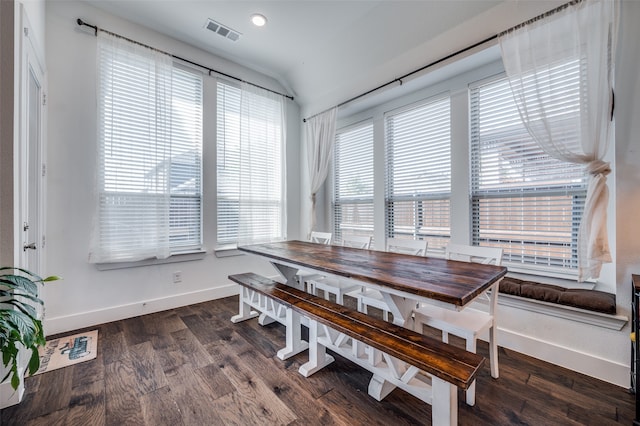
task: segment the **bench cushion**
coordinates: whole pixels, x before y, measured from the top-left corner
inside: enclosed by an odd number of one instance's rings
[[[559,286],[520,280],[515,278],[505,277],[500,284],[500,292],[517,296],[575,307],[602,313],[616,315],[616,301],[615,294],[608,293],[596,290],[576,289],[570,289]]]

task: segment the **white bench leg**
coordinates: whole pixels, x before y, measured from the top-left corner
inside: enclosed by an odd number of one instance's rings
[[[432,405],[432,422],[433,426],[450,426],[458,424],[457,387],[436,377],[432,377],[432,392],[433,396]]]
[[[318,322],[309,318],[309,361],[301,366],[299,369],[299,373],[306,377],[310,376],[334,361],[334,358],[326,353],[326,347],[318,342]]]
[[[250,301],[251,293],[252,293],[247,287],[242,287],[239,296],[239,314],[231,317],[231,322],[236,323],[240,322],[257,317],[259,315],[258,312],[251,310],[251,306],[246,301]]]
[[[301,352],[309,348],[309,344],[301,339],[301,315],[290,308],[286,308],[286,347],[278,351],[277,356],[279,359],[284,360]]]
[[[386,380],[382,377],[374,373],[373,377],[370,381],[368,389],[368,394],[378,401],[381,401],[390,393],[396,388],[396,385]]]
[[[258,321],[259,325],[264,326],[272,323],[275,322],[275,319],[274,319],[263,312],[264,313],[261,313],[258,319]]]

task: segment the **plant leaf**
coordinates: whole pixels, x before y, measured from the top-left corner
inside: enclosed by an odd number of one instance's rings
[[[32,351],[30,360],[28,366],[29,374],[31,375],[35,373],[39,368],[40,366],[40,357],[37,348],[33,348]]]
[[[31,321],[36,320],[37,314],[35,308],[31,305],[15,299],[11,299],[3,302],[4,303],[16,307],[19,311],[28,316]]]
[[[60,280],[63,278],[53,275],[55,276],[50,276],[43,279],[42,282],[48,282],[53,281]]]
[[[38,331],[36,329],[34,326],[33,318],[31,318],[27,315],[19,311],[12,310],[8,310],[6,313],[8,321],[14,325],[15,327],[14,331],[18,333],[22,337],[18,340],[22,341],[25,336],[31,336]]]
[[[16,275],[2,275],[2,281],[11,283],[14,285],[13,288],[22,290],[37,297],[38,291],[37,284],[28,278],[22,276]]]
[[[27,299],[32,301],[41,305],[45,304],[44,303],[41,299],[37,297],[32,295],[19,292],[9,291],[11,292],[6,292],[6,296],[9,297],[18,297]],[[3,290],[0,290],[0,295],[3,295]]]
[[[13,375],[12,376],[11,381],[11,385],[14,390],[17,390],[20,384],[20,378],[17,372],[17,366],[15,371],[12,370]]]
[[[0,267],[0,271],[3,270],[8,270],[19,271],[33,278],[32,281],[36,281],[37,282],[42,281],[42,278],[38,275],[28,270],[22,268],[14,267]]]

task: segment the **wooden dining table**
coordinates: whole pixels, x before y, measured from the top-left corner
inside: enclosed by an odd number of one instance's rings
[[[427,257],[297,241],[283,241],[237,247],[240,251],[268,260],[281,275],[280,281],[294,287],[301,287],[296,275],[301,271],[315,273],[340,280],[352,280],[365,287],[380,291],[392,314],[395,324],[412,329],[411,314],[417,303],[436,303],[451,309],[462,309],[489,289],[496,292],[500,281],[507,271],[505,267]],[[277,358],[284,360],[308,350],[310,360],[299,368],[300,373],[307,377],[334,361],[334,357],[326,353],[327,348],[373,373],[367,393],[379,402],[397,387],[432,405],[432,424],[457,424],[457,388],[445,380],[424,371],[410,362],[402,361],[370,344],[371,330],[362,329],[362,314],[349,308],[337,309],[338,316],[348,316],[348,324],[356,324],[361,335],[355,336],[344,331],[344,327],[319,326],[317,309],[322,303],[312,302],[314,313],[308,314],[292,307],[290,302],[269,297],[266,290],[257,290],[262,285],[268,288],[275,283],[272,279],[251,274],[233,276],[239,284],[238,277],[250,275],[261,282],[242,284],[239,301],[239,313],[230,319],[235,323],[258,317],[261,325],[276,321],[285,326],[285,346],[277,352]],[[401,328],[380,328],[376,333],[398,335]],[[301,325],[307,325],[309,331],[307,340],[302,338]],[[412,341],[422,336],[412,330],[405,330],[416,335],[405,340]]]
[[[507,272],[506,267],[449,260],[443,258],[418,256],[299,241],[283,241],[270,243],[240,246],[238,250],[266,259],[275,267],[288,285],[299,287],[296,275],[299,271],[309,271],[328,276],[356,281],[364,286],[381,292],[394,318],[394,324],[405,325],[410,318],[413,309],[419,302],[436,303],[451,309],[460,310],[501,280]]]

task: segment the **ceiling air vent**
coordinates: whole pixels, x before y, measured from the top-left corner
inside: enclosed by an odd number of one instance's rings
[[[229,39],[233,41],[237,41],[240,37],[240,33],[224,25],[209,18],[205,24],[205,28],[216,33],[221,36]]]

